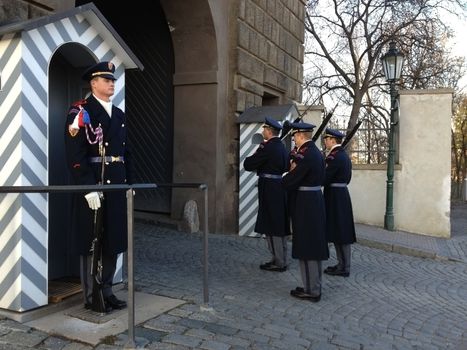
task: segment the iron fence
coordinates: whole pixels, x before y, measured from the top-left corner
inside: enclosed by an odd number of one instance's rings
[[[360,127],[347,147],[347,151],[351,159],[353,164],[387,164],[388,148],[388,134],[389,130],[386,128],[376,126],[364,120]],[[339,128],[339,130],[345,134],[347,130],[345,129]],[[396,146],[396,163],[398,159],[398,152]],[[396,142],[398,138],[396,134]]]

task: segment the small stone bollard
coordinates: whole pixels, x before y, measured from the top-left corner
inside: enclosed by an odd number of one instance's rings
[[[190,200],[185,203],[183,214],[183,219],[182,230],[186,232],[191,233],[198,232],[199,230],[199,217],[198,212],[197,205],[196,201],[192,200]]]

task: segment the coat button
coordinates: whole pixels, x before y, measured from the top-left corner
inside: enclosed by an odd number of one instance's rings
[[[108,142],[105,142],[105,146],[108,146]]]
[[[125,146],[125,144],[127,143],[123,142],[122,145]]]
[[[126,126],[125,125],[123,122],[121,126],[122,128]]]
[[[109,180],[105,181],[109,184],[112,182]]]

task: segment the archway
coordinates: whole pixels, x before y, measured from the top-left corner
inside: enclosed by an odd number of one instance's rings
[[[136,71],[128,70],[125,75],[125,111],[127,118],[130,145],[134,167],[134,181],[140,183],[172,183],[173,153],[173,87],[172,80],[174,68],[174,61],[171,37],[164,13],[158,3],[151,4],[151,8],[144,8],[145,5],[137,6],[133,4],[126,6],[124,10],[111,2],[102,0],[94,0],[95,4],[130,48],[141,61],[144,67],[144,71]],[[135,210],[164,213],[169,213],[171,204],[171,189],[159,189],[152,191],[139,191],[135,197]],[[78,0],[76,4],[81,5],[92,1]],[[139,18],[136,22],[127,20],[129,18]]]
[[[105,0],[94,0],[95,4],[142,62],[145,68],[143,72],[127,72],[126,91],[126,105],[130,134],[133,138],[133,153],[135,161],[135,178],[137,182],[149,182],[162,183],[207,181],[212,190],[218,183],[219,154],[222,150],[217,147],[220,125],[218,78],[218,46],[212,8],[208,0],[162,0],[154,5],[155,10],[133,5],[126,7],[124,11]],[[195,196],[192,192],[185,190],[158,189],[153,192],[147,191],[135,196],[135,209],[154,212],[171,213],[173,217],[179,217],[185,202]],[[216,191],[210,190],[210,207],[215,209]],[[139,18],[136,23],[129,23],[128,17]],[[76,0],[77,6],[90,1]],[[211,220],[216,219],[214,214]]]
[[[161,0],[160,2],[166,16],[168,25],[171,31],[175,62],[173,81],[174,91],[174,159],[173,182],[207,182],[209,186],[210,227],[215,227],[215,221],[224,219],[217,213],[216,187],[222,183],[223,172],[218,170],[225,166],[218,154],[225,152],[219,145],[219,139],[223,139],[220,133],[220,119],[227,117],[219,112],[219,91],[218,40],[214,23],[215,9],[215,1],[201,0],[186,1],[182,0]],[[201,194],[178,189],[173,191],[172,202],[172,216],[178,216],[183,210],[183,206],[188,199],[195,199],[202,204],[202,198]],[[201,209],[200,216],[204,216]]]
[[[71,183],[66,165],[64,143],[64,137],[66,113],[72,102],[84,98],[89,86],[81,78],[84,68],[96,62],[89,49],[78,43],[66,43],[58,48],[51,58],[49,68],[49,92],[48,155],[48,185],[67,185]],[[79,277],[79,257],[68,255],[71,250],[70,232],[71,212],[71,194],[56,194],[49,194],[49,210],[48,268],[49,281],[62,278]]]

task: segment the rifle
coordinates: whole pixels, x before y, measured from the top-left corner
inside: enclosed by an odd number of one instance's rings
[[[315,142],[318,138],[330,120],[333,115],[334,112],[338,105],[336,104],[332,110],[328,113],[325,116],[322,122],[315,133],[314,134],[311,141]],[[285,138],[290,132],[292,128],[291,127],[290,122],[286,120],[284,123],[282,131],[280,138],[281,140]],[[295,123],[300,122],[303,117],[304,116],[301,116],[297,118],[292,122]]]
[[[345,149],[355,134],[362,123],[363,121],[361,120],[359,121],[358,121],[351,131],[347,134],[341,146]]]
[[[92,252],[92,259],[91,274],[93,282],[92,289],[92,299],[91,310],[102,314],[106,313],[106,308],[103,293],[103,289],[102,274],[103,270],[102,257],[103,223],[103,204],[100,208],[94,211],[94,237],[91,248]],[[102,129],[99,132],[99,153],[102,159],[101,166],[101,179],[100,183],[103,185],[105,164],[105,149],[103,146],[103,138]],[[103,201],[105,197],[101,196],[101,201]]]
[[[91,248],[92,256],[91,274],[93,282],[92,289],[92,299],[91,310],[102,314],[106,313],[106,308],[103,295],[102,268],[103,270],[102,261],[102,234],[103,228],[102,215],[102,207],[94,211],[94,237]]]
[[[282,140],[287,136],[288,136],[291,130],[292,129],[291,124],[287,119],[286,121],[284,121],[283,127],[281,132],[280,139]],[[292,123],[295,123],[300,121],[301,119],[301,117],[297,117]]]
[[[328,113],[326,115],[323,120],[321,124],[315,133],[312,138],[313,143],[314,142],[317,140],[324,129],[333,115],[333,114],[336,109],[338,105],[337,103],[332,110]]]

